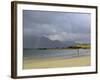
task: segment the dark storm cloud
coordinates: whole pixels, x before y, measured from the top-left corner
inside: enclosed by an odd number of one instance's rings
[[[28,10],[24,10],[23,13],[23,20],[24,34],[24,38],[27,39],[27,36],[29,40],[30,38],[35,36],[39,37],[43,36],[46,37],[51,40],[58,40],[64,42],[62,41],[73,40],[88,42],[90,41],[90,21],[91,19],[90,14],[75,13],[59,12],[43,11],[38,11]],[[27,42],[26,43],[27,45]]]

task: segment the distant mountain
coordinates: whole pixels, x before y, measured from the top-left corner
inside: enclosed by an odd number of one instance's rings
[[[23,43],[25,49],[26,48],[59,48],[71,46],[77,44],[73,41],[70,41],[62,42],[58,40],[54,40],[54,41],[51,40],[46,37],[39,37],[33,36],[35,37],[30,37],[28,38],[24,37],[24,42],[23,40],[24,45]]]
[[[64,45],[71,46],[75,46],[77,43],[74,41],[68,41],[68,40],[62,43],[66,44]]]

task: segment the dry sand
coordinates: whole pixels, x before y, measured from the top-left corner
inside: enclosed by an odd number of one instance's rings
[[[75,67],[86,66],[90,66],[91,65],[91,61],[90,56],[80,56],[82,57],[77,57],[66,59],[65,57],[64,59],[60,58],[51,58],[45,59],[33,60],[35,59],[28,60],[24,60],[23,64],[23,68],[26,69],[30,69],[43,68],[51,68],[64,67]]]

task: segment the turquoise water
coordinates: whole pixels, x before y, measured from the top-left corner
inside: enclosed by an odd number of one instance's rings
[[[52,58],[56,57],[65,58],[70,58],[78,56],[85,56],[90,55],[90,49],[77,49],[63,50],[25,50],[24,48],[23,53],[24,59],[38,59],[42,58],[40,59]]]

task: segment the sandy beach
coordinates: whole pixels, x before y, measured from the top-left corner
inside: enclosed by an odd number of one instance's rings
[[[87,66],[91,65],[91,61],[90,56],[79,56],[81,57],[68,58],[70,59],[63,58],[65,59],[59,58],[51,58],[45,59],[33,60],[35,59],[28,60],[24,60],[23,65],[23,69],[30,69],[43,68],[50,68],[63,67],[74,67],[83,66]]]

